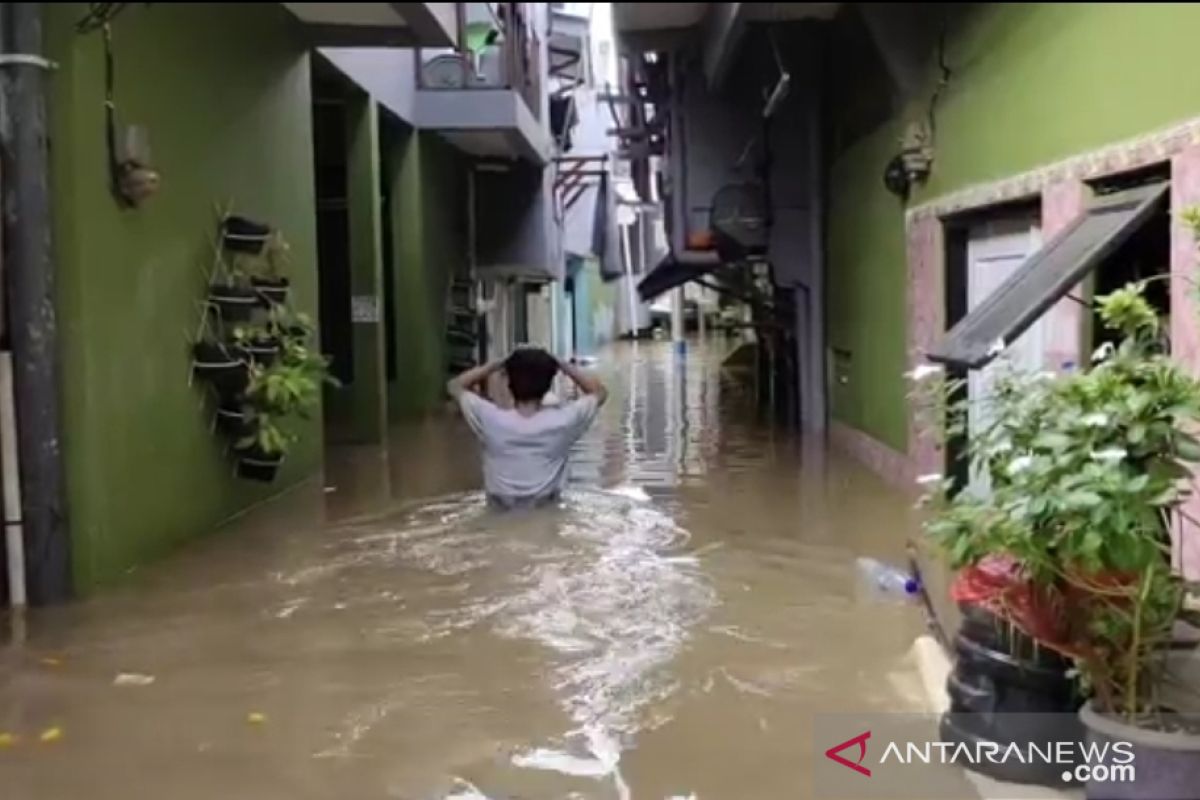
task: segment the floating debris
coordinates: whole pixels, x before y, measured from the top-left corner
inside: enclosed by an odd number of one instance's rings
[[[120,687],[145,687],[153,684],[156,680],[155,676],[137,673],[120,673],[114,678],[113,685]]]
[[[251,712],[247,714],[247,723],[253,725],[262,725],[266,723],[266,715],[260,712]]]
[[[62,729],[58,727],[52,727],[43,731],[39,738],[42,743],[48,744],[60,741],[64,736]]]
[[[12,733],[6,732],[0,732],[0,749],[10,748],[18,743],[18,737]]]

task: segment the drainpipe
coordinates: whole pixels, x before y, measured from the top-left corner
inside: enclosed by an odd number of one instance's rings
[[[22,504],[19,516],[23,519],[29,595],[35,605],[65,600],[71,596],[70,542],[65,518],[59,413],[59,365],[51,234],[45,103],[45,73],[51,65],[42,56],[41,3],[5,3],[0,5],[0,147],[2,151],[4,271],[8,339],[13,361]],[[9,519],[18,509],[6,508]]]
[[[0,474],[3,480],[3,492],[4,534],[10,607],[17,609],[23,608],[27,603],[23,525],[21,519],[20,466],[16,439],[16,424],[12,353],[4,350],[0,355]]]

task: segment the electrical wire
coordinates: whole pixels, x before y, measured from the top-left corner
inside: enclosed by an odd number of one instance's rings
[[[928,123],[930,142],[930,146],[935,145],[936,135],[936,107],[942,93],[948,85],[952,76],[952,72],[946,60],[947,25],[947,15],[943,14],[939,36],[937,50],[939,77],[938,82],[931,96],[928,109]]]
[[[102,29],[126,9],[129,3],[121,2],[117,3],[89,3],[88,13],[76,24],[76,32],[80,34],[91,33]]]

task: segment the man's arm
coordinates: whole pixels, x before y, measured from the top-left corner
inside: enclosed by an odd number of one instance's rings
[[[446,392],[457,401],[466,390],[485,381],[493,374],[503,369],[505,359],[496,359],[486,364],[480,365],[467,370],[446,382]]]
[[[591,395],[596,398],[597,406],[601,406],[606,402],[608,395],[608,390],[600,380],[594,376],[586,373],[577,366],[566,361],[560,360],[559,365],[562,372],[569,377],[584,394]]]

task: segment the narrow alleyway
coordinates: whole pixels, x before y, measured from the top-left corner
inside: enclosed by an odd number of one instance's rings
[[[614,347],[597,365],[615,391],[598,425],[578,448],[569,497],[560,510],[498,517],[483,506],[472,447],[462,426],[445,420],[398,432],[390,459],[368,450],[333,453],[324,492],[314,483],[90,602],[39,613],[24,646],[0,651],[0,729],[20,738],[0,753],[0,796],[14,800],[69,798],[273,799],[318,798],[620,798],[730,800],[806,797],[813,711],[916,708],[920,692],[905,653],[921,623],[913,609],[873,605],[856,595],[853,558],[861,552],[896,558],[911,525],[910,504],[854,463],[753,422],[752,404],[717,371],[723,344],[692,352],[681,370],[666,343]],[[119,672],[154,676],[150,686],[115,686]],[[56,726],[62,739],[42,744],[38,735]]]

